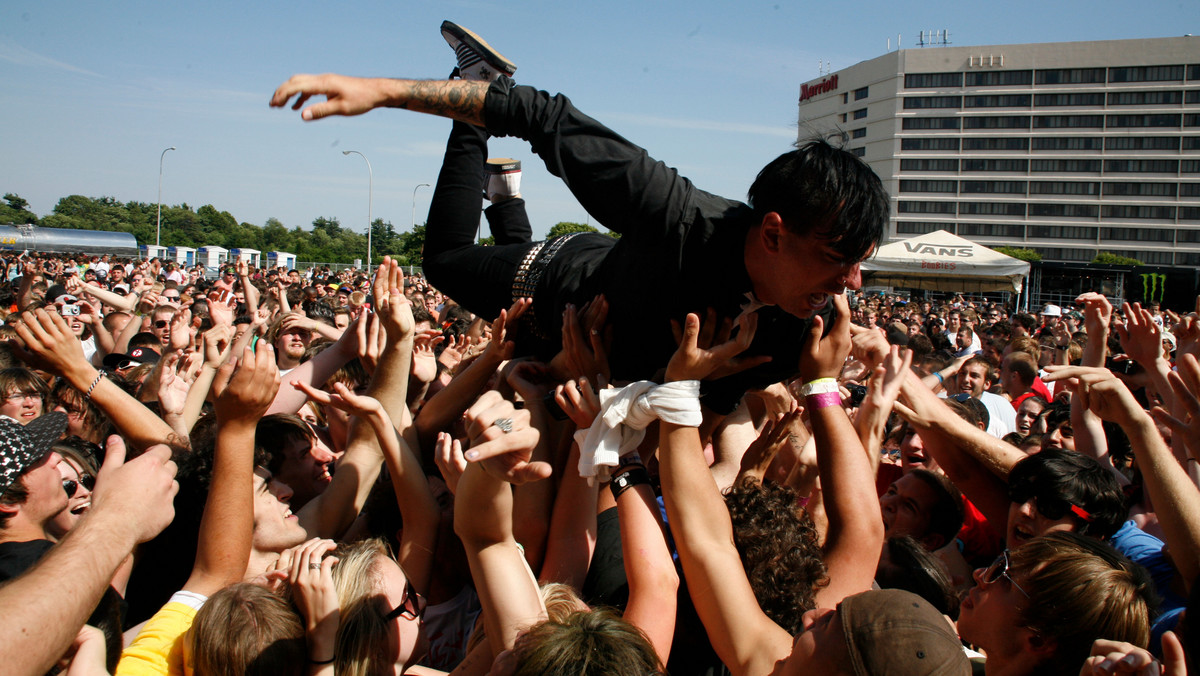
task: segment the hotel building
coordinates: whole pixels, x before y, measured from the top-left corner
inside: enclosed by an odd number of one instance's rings
[[[800,137],[841,129],[849,135],[848,148],[864,159],[883,180],[892,201],[888,241],[943,229],[984,244],[1035,249],[1048,262],[1087,263],[1104,251],[1134,258],[1149,266],[1175,269],[1200,267],[1200,37],[967,47],[949,46],[896,50],[802,85],[799,103]]]

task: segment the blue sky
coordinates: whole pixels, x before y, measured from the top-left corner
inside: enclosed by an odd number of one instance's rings
[[[0,192],[18,192],[38,215],[49,214],[58,198],[72,194],[156,202],[159,154],[167,147],[161,199],[165,204],[213,205],[258,226],[271,217],[306,229],[317,216],[336,217],[345,226],[363,230],[367,220],[367,171],[361,158],[340,153],[357,149],[369,158],[374,170],[373,214],[406,231],[412,219],[414,187],[435,181],[450,122],[394,109],[304,124],[295,112],[267,108],[272,91],[294,72],[425,78],[445,77],[454,58],[438,31],[441,19],[451,19],[478,32],[519,65],[517,81],[569,95],[577,105],[714,193],[741,199],[758,169],[796,140],[798,86],[819,76],[820,61],[835,70],[880,55],[899,33],[909,48],[920,30],[948,29],[954,45],[1163,37],[1200,32],[1200,2],[1189,0],[1133,4],[1113,1],[903,2],[816,3],[700,0],[556,2],[307,2],[101,3],[7,0],[0,7]],[[523,160],[523,190],[538,234],[560,221],[586,221],[588,216],[520,141],[493,140],[490,153]],[[423,223],[431,188],[418,189],[415,220]]]

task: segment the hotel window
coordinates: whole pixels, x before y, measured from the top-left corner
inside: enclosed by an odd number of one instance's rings
[[[962,96],[923,96],[921,97],[905,97],[903,107],[907,109],[958,109],[962,107]]]
[[[953,117],[915,117],[911,118],[904,118],[902,122],[902,129],[909,130],[955,129],[956,130],[960,128],[959,118]]]
[[[1054,217],[1095,218],[1100,214],[1098,205],[1029,203],[1029,216]]]
[[[1185,103],[1191,104],[1200,103],[1200,90],[1189,90],[1185,92]]]
[[[1103,186],[1103,195],[1175,197],[1177,193],[1177,185],[1173,183],[1147,183],[1125,182],[1105,182]]]
[[[1200,196],[1200,183],[1181,183],[1179,186],[1179,197],[1193,197]]]
[[[864,108],[853,111],[852,116],[855,120],[861,119],[867,117],[867,110],[868,109]]]
[[[1101,93],[1069,93],[1039,94],[1035,96],[1035,107],[1076,106],[1103,106],[1105,101],[1105,95]]]
[[[1179,207],[1178,218],[1181,220],[1200,220],[1200,207]]]
[[[1033,83],[1032,71],[1026,70],[1016,71],[997,71],[971,72],[966,74],[965,86],[1000,86],[1027,85]]]
[[[1058,225],[1053,226],[1047,225],[1029,225],[1028,230],[1029,237],[1048,239],[1063,239],[1092,240],[1096,239],[1098,230],[1096,227],[1088,226]]]
[[[1051,84],[1070,84],[1105,83],[1105,68],[1079,68],[1077,69],[1060,69],[1038,70],[1036,74],[1036,84],[1040,85]]]
[[[1030,116],[985,116],[981,117],[968,117],[964,118],[964,128],[969,129],[1029,129],[1030,125]]]
[[[1180,65],[1168,66],[1115,67],[1108,70],[1108,79],[1109,83],[1128,82],[1170,81],[1184,79],[1184,66]]]
[[[950,72],[948,73],[928,73],[906,74],[905,79],[905,88],[911,89],[924,88],[961,87],[963,82],[963,74],[960,72]]]
[[[1027,189],[1027,183],[1024,181],[961,181],[961,193],[995,193],[1018,194],[1025,194]]]
[[[900,180],[899,185],[900,193],[950,193],[952,194],[957,192],[957,182],[952,180]]]
[[[902,150],[922,151],[959,151],[959,139],[955,138],[907,138],[901,140],[901,146]]]
[[[1109,92],[1108,97],[1108,105],[1176,105],[1182,102],[1182,91],[1151,91],[1149,92]]]
[[[1200,137],[1184,137],[1182,140],[1182,146],[1184,150],[1195,150],[1200,149]]]
[[[1104,115],[1046,115],[1033,117],[1034,128],[1104,128]]]
[[[1195,243],[1200,242],[1200,230],[1192,230],[1178,229],[1176,232],[1177,242],[1184,243]]]
[[[1101,214],[1103,218],[1124,219],[1140,219],[1173,220],[1176,216],[1176,211],[1174,207],[1166,206],[1121,205],[1103,205]]]
[[[1200,64],[1195,64],[1187,66],[1187,74],[1188,80],[1200,80]]]
[[[1183,126],[1188,127],[1196,127],[1200,126],[1200,114],[1188,114],[1184,116],[1184,121]]]
[[[1041,160],[1035,159],[1031,160],[1030,169],[1033,172],[1074,173],[1100,172],[1102,167],[1101,160],[1055,159]]]
[[[866,128],[859,128],[851,131],[851,138],[854,139],[865,137],[866,133]]]
[[[1029,184],[1029,194],[1072,195],[1100,195],[1100,184],[1096,182],[1052,181],[1034,181]]]
[[[956,159],[930,158],[901,159],[901,171],[957,172],[960,162]]]
[[[852,148],[850,152],[856,157],[860,158],[865,156],[865,147],[859,147],[857,148]]]
[[[1093,249],[1049,248],[1038,247],[1034,247],[1034,250],[1040,254],[1043,258],[1048,260],[1071,261],[1091,261],[1095,256],[1097,252]]]
[[[979,96],[968,96],[964,98],[965,108],[971,108],[994,107],[1029,107],[1032,99],[1031,95],[981,95]]]
[[[958,234],[961,236],[974,236],[1020,238],[1024,237],[1024,230],[1025,226],[1022,224],[1001,224],[979,223],[960,223],[958,227]]]
[[[1104,160],[1104,168],[1105,172],[1122,173],[1176,173],[1179,168],[1179,162],[1175,160],[1122,159]]]
[[[1103,148],[1103,137],[1034,137],[1032,147],[1034,151],[1051,150],[1099,150]]]
[[[954,231],[954,223],[936,222],[908,221],[897,221],[897,234],[924,234],[944,229]]]
[[[999,172],[1019,172],[1023,173],[1028,171],[1029,161],[1024,159],[962,159],[962,171]]]
[[[1149,241],[1170,242],[1174,241],[1173,232],[1169,230],[1164,230],[1149,228],[1114,228],[1106,227],[1101,229],[1101,238],[1109,240],[1134,241]]]
[[[959,205],[959,213],[965,215],[994,215],[1017,216],[1025,216],[1025,203],[1001,203],[979,202],[961,202]]]
[[[1107,127],[1112,128],[1139,127],[1179,127],[1181,116],[1177,114],[1148,114],[1144,115],[1107,115]]]
[[[899,213],[931,213],[952,214],[956,214],[956,205],[954,202],[906,201],[899,201],[897,204],[897,209]]]
[[[854,91],[854,100],[860,100],[866,98],[868,95],[868,87],[864,87]]]
[[[963,150],[1003,150],[1016,151],[1029,149],[1029,138],[968,138],[963,140]]]
[[[1105,150],[1180,150],[1180,137],[1106,137],[1105,142]]]

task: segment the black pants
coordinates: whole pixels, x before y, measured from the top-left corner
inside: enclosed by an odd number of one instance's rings
[[[486,211],[495,246],[478,246],[475,240],[480,222],[480,202],[486,176],[485,167],[488,137],[484,129],[454,121],[428,215],[423,256],[424,274],[431,284],[470,311],[489,320],[511,305],[513,278],[526,253],[534,246],[531,228],[522,199],[511,199],[492,205]]]

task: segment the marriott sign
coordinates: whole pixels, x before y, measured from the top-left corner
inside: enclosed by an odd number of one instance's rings
[[[835,74],[813,85],[805,84],[802,85],[799,101],[802,102],[814,96],[830,92],[836,90],[838,86],[838,75]]]

